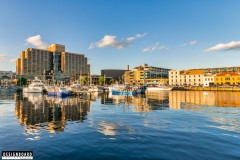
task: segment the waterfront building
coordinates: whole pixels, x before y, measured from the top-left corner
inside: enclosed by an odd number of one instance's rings
[[[239,85],[240,83],[240,74],[239,74],[232,72],[223,72],[225,73],[217,74],[214,78],[214,84],[219,85]]]
[[[16,83],[15,79],[16,75],[16,73],[11,71],[0,71],[0,85],[5,85],[12,84]]]
[[[168,84],[168,72],[170,69],[148,66],[148,64],[143,64],[140,66],[136,67],[132,70],[126,70],[124,76],[125,83],[141,85],[145,84],[152,85],[164,84]]]
[[[240,72],[240,67],[223,67],[219,68],[206,68],[196,69],[182,70],[182,71],[174,69],[170,71],[169,72],[169,85],[178,86],[203,86],[207,87],[217,83],[220,84],[225,84],[225,81],[222,81],[218,80],[218,82],[214,82],[216,81],[215,77],[217,74],[226,73],[224,72],[239,74]],[[231,82],[228,83],[230,84],[237,84],[239,83],[237,79],[233,78]]]
[[[108,77],[99,75],[91,75],[91,84],[98,85],[100,85],[100,84],[99,81],[99,80],[102,76],[103,79],[104,77],[103,84],[101,84],[101,85],[110,84],[111,84],[111,81],[112,77]]]
[[[119,69],[104,69],[102,70],[101,71],[101,76],[110,77],[117,81],[121,81],[123,78],[123,76],[125,72],[125,70]]]
[[[53,44],[49,46],[47,50],[34,48],[28,48],[20,53],[20,57],[16,61],[16,74],[19,75],[29,78],[33,78],[36,76],[48,79],[62,80],[71,78],[76,79],[81,75],[88,75],[90,72],[90,66],[87,62],[87,57],[82,54],[73,53],[65,51],[65,46],[63,45],[57,44]]]
[[[203,80],[203,86],[205,87],[209,87],[213,85],[214,83],[214,75],[209,74],[205,74],[207,75],[204,75]]]
[[[203,70],[189,70],[179,71],[175,69],[169,71],[169,85],[178,86],[202,86],[203,84],[203,80],[204,74]]]

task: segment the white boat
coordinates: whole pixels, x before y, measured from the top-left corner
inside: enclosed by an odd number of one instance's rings
[[[32,82],[28,87],[23,88],[23,92],[28,93],[43,93],[44,89],[44,83],[37,77],[35,77],[35,78]]]
[[[168,90],[168,91],[172,90],[173,87],[172,86],[168,86],[160,85],[156,87],[147,87],[147,91],[146,89],[147,92],[156,91],[163,91],[166,90],[164,91]]]
[[[102,93],[103,91],[102,87],[96,86],[90,86],[88,90],[88,92],[95,92]]]

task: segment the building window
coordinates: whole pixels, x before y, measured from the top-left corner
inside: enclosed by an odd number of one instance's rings
[[[199,83],[201,80],[202,79],[199,79]]]
[[[230,80],[230,77],[225,77],[225,80]]]

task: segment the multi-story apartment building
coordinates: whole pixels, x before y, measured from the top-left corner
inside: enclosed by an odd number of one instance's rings
[[[63,45],[57,44],[53,44],[49,46],[47,50],[33,48],[29,48],[24,51],[23,50],[20,54],[20,59],[19,57],[16,61],[16,73],[17,75],[21,75],[29,78],[33,78],[35,76],[40,76],[47,78],[53,75],[55,79],[63,79],[72,77],[76,78],[80,75],[88,75],[90,72],[90,66],[87,62],[87,57],[82,54],[73,53],[67,52],[65,50],[65,46]]]
[[[125,83],[142,85],[145,84],[151,85],[151,84],[155,85],[162,84],[168,84],[168,72],[170,69],[155,67],[146,65],[148,64],[143,64],[143,65],[136,67],[132,70],[126,70],[124,74],[124,77]]]
[[[190,85],[195,86],[201,86],[203,84],[203,80],[204,74],[203,70],[191,70],[179,71],[174,69],[174,70],[169,71],[169,85],[178,86]]]

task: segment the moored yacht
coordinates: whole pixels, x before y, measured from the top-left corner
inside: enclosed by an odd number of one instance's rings
[[[43,93],[45,88],[44,85],[44,83],[37,77],[35,77],[35,78],[32,82],[28,87],[23,88],[23,92],[28,93]]]

